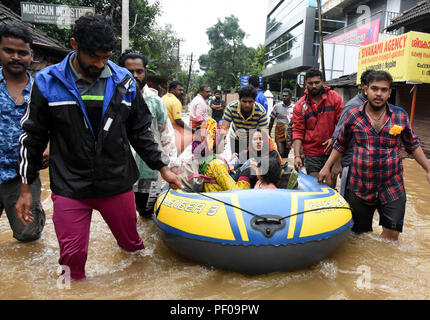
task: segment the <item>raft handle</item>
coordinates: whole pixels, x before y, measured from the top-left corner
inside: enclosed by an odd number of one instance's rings
[[[260,216],[255,216],[251,221],[251,227],[256,230],[261,232],[266,238],[270,238],[278,231],[284,228],[286,224],[285,219],[283,219],[279,216],[275,215],[258,215]]]
[[[269,218],[262,216],[264,217],[257,217],[256,221],[255,222],[256,225],[259,225],[263,223],[276,224],[281,224],[281,222],[280,218]]]

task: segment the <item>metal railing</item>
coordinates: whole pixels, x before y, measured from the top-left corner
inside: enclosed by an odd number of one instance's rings
[[[385,30],[391,23],[391,20],[399,16],[401,13],[392,12],[388,11],[385,11],[385,15],[384,24],[382,29],[381,32],[384,33],[397,35],[400,34],[400,30],[396,30],[389,32]]]
[[[366,22],[376,21],[374,20],[380,19],[380,28],[379,33],[382,33],[395,35],[400,34],[400,30],[390,31],[392,32],[388,32],[384,29],[387,27],[391,24],[391,20],[400,15],[400,13],[393,12],[387,11],[378,11],[370,16],[370,17],[366,19]],[[351,24],[346,26],[346,27],[339,29],[324,37],[324,40],[327,40],[328,37],[332,38],[346,33],[356,28],[357,28],[358,24],[357,23],[353,23]]]

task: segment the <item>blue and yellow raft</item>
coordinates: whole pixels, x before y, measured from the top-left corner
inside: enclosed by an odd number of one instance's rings
[[[298,189],[293,190],[283,189],[268,189],[231,191],[199,194],[180,191],[166,190],[159,195],[153,217],[163,240],[168,247],[180,254],[203,265],[248,274],[259,274],[284,271],[292,271],[312,265],[325,258],[345,240],[353,223],[350,209],[346,201],[333,189],[325,185],[318,184],[317,179],[299,172]]]

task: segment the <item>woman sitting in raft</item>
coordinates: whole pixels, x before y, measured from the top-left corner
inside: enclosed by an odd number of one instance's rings
[[[273,157],[278,159],[280,164],[283,164],[283,161],[278,151],[275,143],[265,130],[262,130],[259,128],[250,130],[251,140],[249,146],[247,150],[241,152],[239,155],[235,154],[236,156],[230,163],[234,168],[236,170],[243,167],[243,169],[249,165],[252,158],[258,160],[265,156]]]
[[[250,179],[246,176],[239,176],[236,182],[230,175],[227,162],[225,160],[221,155],[224,151],[225,145],[225,135],[222,134],[215,120],[210,118],[202,124],[200,132],[196,132],[196,137],[201,139],[193,142],[193,157],[200,160],[199,173],[212,180],[211,182],[204,182],[204,192],[215,192],[233,190],[250,189]]]
[[[262,162],[266,169],[269,163],[269,159],[273,158],[281,165],[284,163],[278,152],[276,145],[273,141],[268,135],[266,131],[258,128],[257,129],[250,131],[251,137],[250,144],[248,150],[244,151],[238,156],[238,160],[236,164],[236,174],[234,177],[235,180],[239,179],[239,177],[243,175],[250,176],[251,186],[253,188],[258,180],[256,176],[255,168],[250,167],[251,161],[256,162],[257,165],[261,165]],[[244,164],[240,165],[241,161]]]

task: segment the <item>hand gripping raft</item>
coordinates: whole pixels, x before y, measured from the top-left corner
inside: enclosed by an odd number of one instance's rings
[[[345,240],[353,223],[351,211],[346,201],[333,189],[325,185],[318,184],[317,179],[299,172],[298,189],[255,189],[209,193],[191,193],[182,191],[166,190],[159,195],[153,217],[163,240],[168,247],[182,255],[203,265],[248,274],[259,274],[284,271],[292,271],[310,266],[324,259]]]

